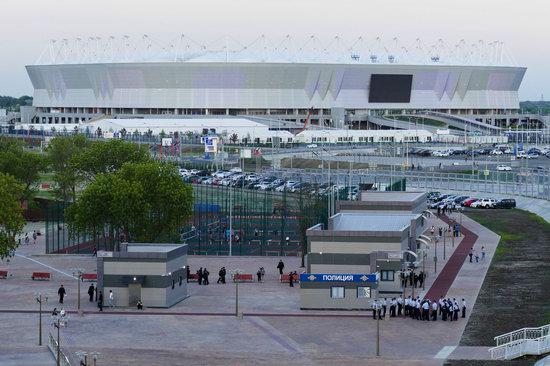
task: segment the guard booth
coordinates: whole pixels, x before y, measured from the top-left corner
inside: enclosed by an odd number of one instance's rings
[[[113,291],[115,300],[114,306],[118,307],[135,306],[140,299],[145,307],[155,307],[168,308],[188,297],[186,269],[187,263],[187,244],[129,243],[120,243],[120,252],[113,252],[99,251],[97,260],[98,290],[102,291],[104,296],[104,306],[108,305],[109,290]]]

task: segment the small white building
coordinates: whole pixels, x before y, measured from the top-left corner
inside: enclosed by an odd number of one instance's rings
[[[399,143],[431,142],[434,138],[433,134],[428,131],[420,129],[410,130],[359,130],[337,129],[329,130],[308,130],[298,133],[295,137],[295,142],[304,143],[313,143],[317,144],[321,143],[334,144],[359,143],[384,143],[388,142]]]

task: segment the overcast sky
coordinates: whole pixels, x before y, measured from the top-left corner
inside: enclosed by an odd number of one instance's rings
[[[282,39],[288,34],[303,41],[312,35],[328,40],[336,35],[351,41],[361,35],[370,40],[377,36],[389,40],[397,36],[404,45],[412,45],[418,36],[429,46],[442,37],[450,46],[463,39],[469,42],[501,40],[520,66],[529,68],[519,93],[521,100],[540,100],[541,95],[550,100],[550,20],[550,2],[545,0],[260,0],[4,0],[0,9],[0,95],[18,96],[33,93],[24,66],[35,63],[51,39],[100,37],[148,34],[152,38],[168,42],[183,33],[204,43],[228,35],[247,43],[262,34],[274,39]]]

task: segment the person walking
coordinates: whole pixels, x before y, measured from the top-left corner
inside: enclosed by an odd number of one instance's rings
[[[279,269],[279,272],[282,277],[283,271],[285,266],[282,260],[283,259],[281,259],[278,264],[276,268]]]
[[[66,291],[62,283],[59,289],[58,288],[59,302],[61,304],[63,304],[64,298],[66,295]]]
[[[431,235],[432,236],[434,236],[435,231],[435,227],[432,225],[430,229]]]
[[[209,277],[208,277],[210,273],[209,272],[206,268],[206,266],[203,271],[203,285],[209,285]]]
[[[441,227],[438,228],[439,237],[442,237],[443,235],[443,228]]]
[[[114,300],[115,300],[113,291],[111,290],[109,290],[109,294],[108,303],[109,307],[113,308],[114,306]]]
[[[294,278],[292,270],[289,274],[289,285],[290,287],[294,287]]]
[[[257,276],[257,280],[260,284],[262,278],[261,277],[261,269],[258,269],[257,274],[256,272]]]
[[[222,283],[223,284],[227,283],[225,281],[226,271],[225,267],[222,267],[219,271],[219,277],[217,281],[218,284]]]
[[[197,272],[198,280],[198,285],[202,285],[203,275],[203,270],[201,266]]]
[[[485,248],[483,245],[481,248],[481,255],[482,253],[481,260],[483,261],[485,260],[486,254]]]
[[[95,291],[94,284],[92,283],[89,288],[88,291],[89,298],[89,302],[93,302],[93,299]]]
[[[472,263],[473,253],[473,248],[474,247],[470,248],[468,256],[469,256],[469,262]]]
[[[100,310],[98,311],[102,312],[103,310],[103,295],[102,291],[99,291],[99,293],[98,306]]]

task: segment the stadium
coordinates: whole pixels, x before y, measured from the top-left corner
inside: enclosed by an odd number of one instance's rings
[[[482,130],[488,134],[497,134],[501,129],[520,124],[533,128],[544,127],[538,116],[520,115],[518,93],[526,68],[517,66],[499,42],[468,45],[462,41],[453,48],[446,47],[441,40],[431,47],[424,46],[420,39],[410,51],[395,39],[386,46],[379,39],[367,46],[361,38],[348,47],[337,37],[327,46],[320,45],[314,37],[300,47],[289,37],[276,45],[263,36],[248,45],[230,46],[227,40],[218,45],[202,46],[183,36],[168,47],[159,47],[145,35],[140,43],[132,43],[127,36],[122,39],[92,37],[88,40],[53,42],[35,65],[25,67],[34,88],[34,105],[22,111],[22,122],[29,124],[76,124],[101,118],[191,118],[245,116],[259,122],[271,124],[285,122],[284,129],[299,128],[307,118],[312,128],[410,128],[410,117],[422,115],[450,127]]]

